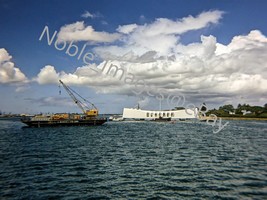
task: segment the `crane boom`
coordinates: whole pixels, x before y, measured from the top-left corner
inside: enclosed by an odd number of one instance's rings
[[[63,86],[64,88],[72,99],[77,106],[81,109],[84,114],[86,114],[86,110],[83,108],[82,104],[75,96],[72,92],[70,88],[66,85],[62,82],[64,81],[59,80],[59,81]]]
[[[98,116],[98,110],[95,106],[95,105],[90,102],[82,97],[76,92],[69,87],[62,82],[64,81],[59,80],[59,81],[63,86],[64,88],[67,92],[74,102],[82,111],[85,115],[86,117],[90,118],[94,118]],[[74,93],[80,97],[85,103],[85,104],[80,101],[74,94]],[[86,103],[90,103],[92,105],[93,109],[90,109],[86,104]]]

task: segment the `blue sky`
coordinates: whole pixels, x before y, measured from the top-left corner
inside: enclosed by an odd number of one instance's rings
[[[123,107],[134,107],[139,101],[145,108],[158,109],[158,100],[145,94],[137,96],[132,93],[128,86],[117,84],[117,80],[103,81],[103,84],[89,85],[98,77],[79,75],[76,69],[86,65],[82,61],[68,55],[63,51],[58,51],[53,45],[49,46],[45,40],[38,40],[45,26],[49,27],[49,32],[59,31],[64,27],[79,26],[90,27],[94,29],[95,34],[104,33],[117,38],[110,42],[96,42],[91,39],[78,38],[82,35],[77,30],[72,33],[71,37],[75,38],[75,44],[80,48],[87,43],[87,51],[92,52],[95,58],[92,62],[97,66],[107,60],[125,68],[138,77],[146,78],[147,84],[151,84],[170,92],[181,91],[188,101],[197,105],[206,102],[212,107],[227,103],[237,104],[245,102],[260,105],[266,103],[266,92],[264,86],[266,82],[266,66],[267,60],[256,52],[264,52],[266,45],[265,37],[267,33],[266,12],[267,2],[263,0],[250,1],[246,0],[231,1],[225,0],[218,1],[208,0],[173,1],[169,0],[147,1],[98,0],[86,1],[61,1],[57,0],[41,1],[16,1],[0,0],[0,49],[4,49],[2,53],[7,52],[10,57],[2,62],[0,66],[0,72],[7,73],[2,64],[8,62],[14,65],[12,69],[18,69],[25,77],[20,74],[16,77],[5,77],[0,75],[0,91],[1,95],[0,104],[0,110],[7,112],[20,113],[59,112],[78,112],[78,109],[70,104],[69,99],[66,93],[58,94],[58,85],[53,81],[41,81],[38,77],[42,69],[46,70],[50,69],[49,73],[57,73],[58,77],[62,78],[77,91],[97,105],[102,113],[121,113]],[[170,63],[169,75],[153,69],[164,69],[163,58],[167,61],[170,56],[175,56],[177,62]],[[141,57],[149,52],[153,54],[153,62],[133,61],[133,57]],[[139,35],[143,32],[160,29],[150,42],[150,37],[145,37],[144,41],[138,39],[145,35]],[[201,13],[206,13],[209,21],[201,27],[197,28],[189,27],[195,24],[199,24],[201,20]],[[211,49],[217,47],[208,60],[204,54],[199,55],[199,51]],[[127,25],[133,25],[131,32],[124,32],[118,28]],[[181,63],[188,65],[188,72],[180,71]],[[177,24],[177,30],[182,26],[187,26],[184,32],[172,30]],[[194,22],[187,24],[182,20],[191,17]],[[206,37],[213,36],[206,39],[208,46],[201,40],[202,36]],[[125,60],[125,53],[131,56],[130,60]],[[167,102],[162,102],[166,109],[170,107]],[[214,63],[218,63],[222,63],[217,69]],[[251,65],[253,60],[258,61],[256,65]],[[171,28],[166,33],[163,27]],[[200,70],[196,71],[197,66],[203,66]],[[243,60],[251,66],[244,66]],[[202,84],[207,78],[211,81]],[[202,79],[194,79],[199,75]],[[71,42],[67,38],[63,37],[66,41]],[[52,68],[45,68],[45,66],[52,66]],[[170,43],[174,40],[175,46]],[[234,37],[238,38],[232,43]],[[145,46],[143,41],[148,42]],[[87,17],[82,15],[87,13]],[[149,30],[149,26],[154,28]]]

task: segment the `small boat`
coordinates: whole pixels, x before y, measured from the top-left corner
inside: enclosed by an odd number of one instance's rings
[[[119,121],[123,121],[124,120],[122,116],[123,115],[114,115],[110,117],[110,121],[114,121],[118,122]]]
[[[64,88],[77,106],[82,110],[83,114],[79,115],[80,114],[75,114],[61,113],[50,115],[36,115],[32,117],[22,117],[21,122],[29,126],[30,127],[47,127],[68,126],[96,126],[101,125],[107,122],[107,118],[101,117],[100,119],[98,116],[98,109],[91,103],[82,97],[76,92],[66,85],[60,80],[59,81],[63,86]],[[94,108],[89,108],[88,105],[89,103]],[[80,99],[79,100],[76,96],[76,95],[80,97]]]

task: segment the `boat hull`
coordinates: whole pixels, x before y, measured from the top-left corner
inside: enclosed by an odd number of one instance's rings
[[[30,127],[53,127],[70,126],[98,126],[103,124],[108,121],[107,120],[106,118],[101,118],[103,119],[93,119],[75,120],[77,121],[71,120],[50,120],[38,121],[34,121],[26,119],[23,119],[20,121]]]

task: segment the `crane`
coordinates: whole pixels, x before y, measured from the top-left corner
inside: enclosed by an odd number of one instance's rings
[[[94,117],[98,116],[98,110],[94,104],[85,99],[72,89],[69,86],[65,85],[63,81],[61,80],[59,80],[60,84],[62,85],[74,102],[82,111],[86,116],[87,117]],[[75,94],[82,99],[85,103],[84,103],[78,99],[75,95]],[[89,104],[88,103],[92,105],[93,109],[90,109],[87,104]]]

